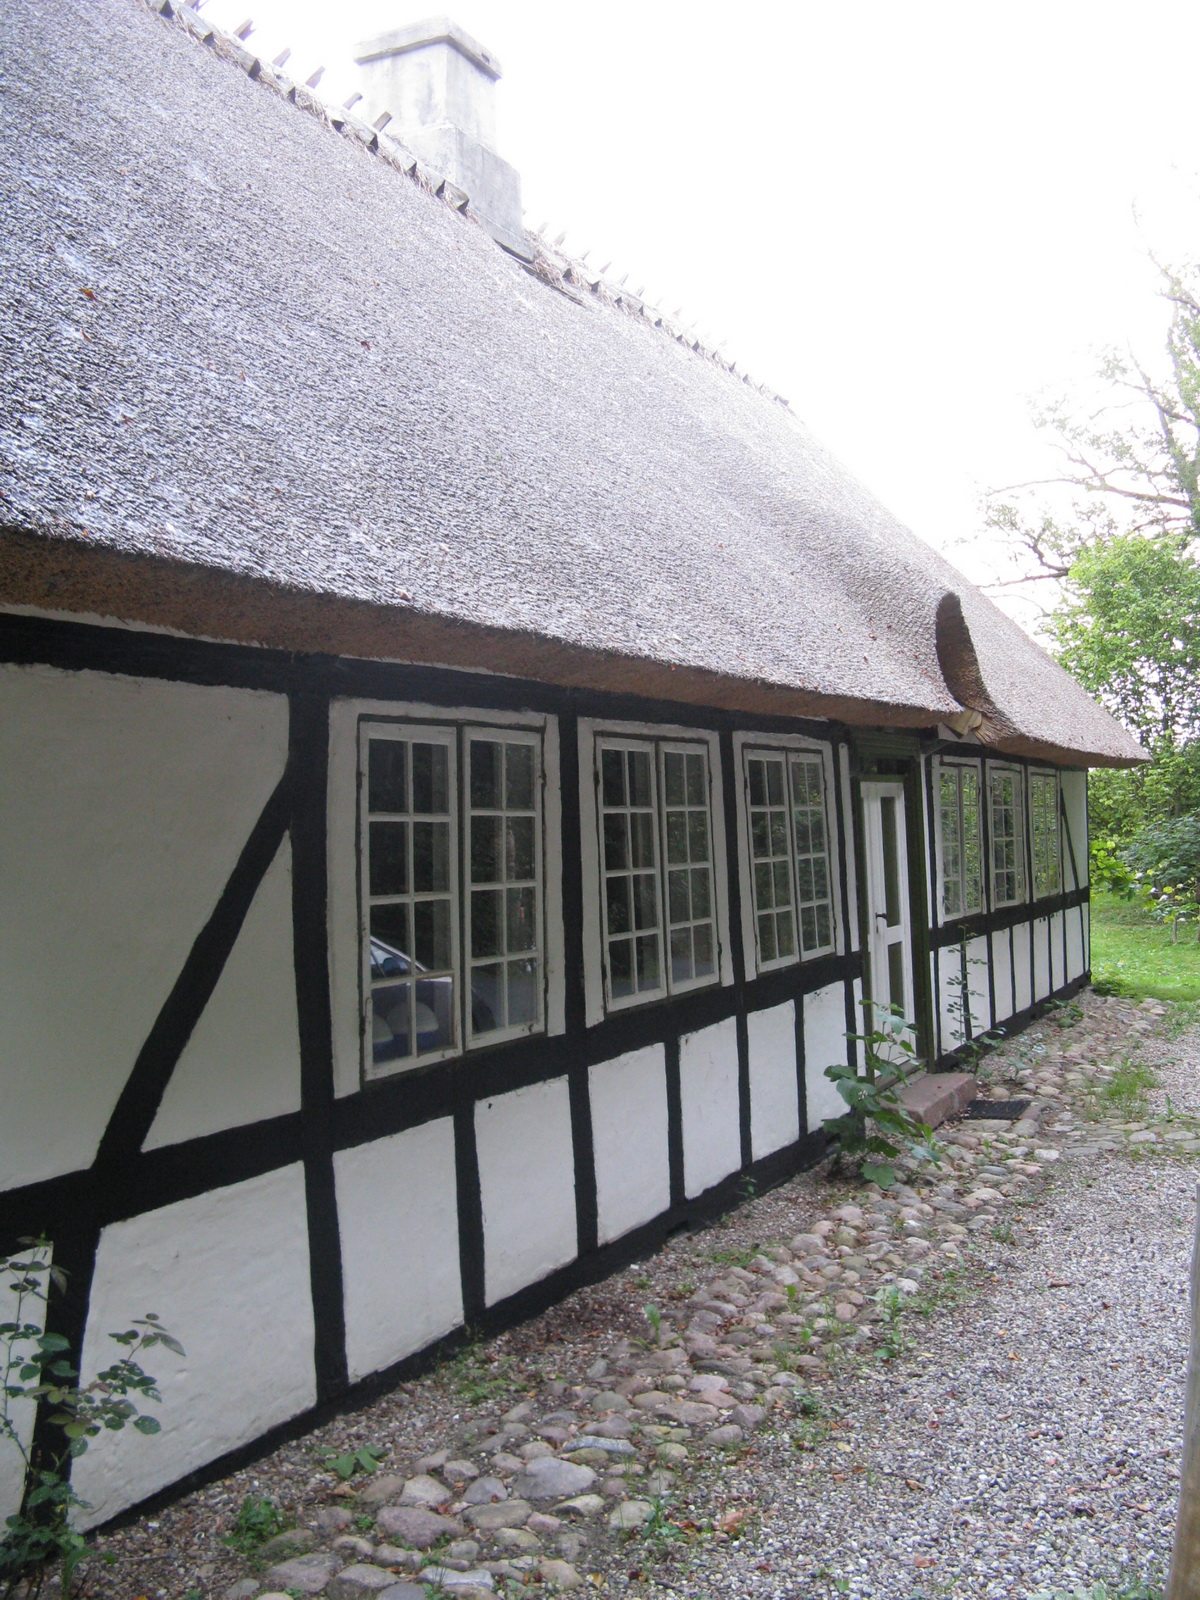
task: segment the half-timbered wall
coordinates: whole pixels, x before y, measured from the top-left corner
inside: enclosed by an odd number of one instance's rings
[[[732,1204],[747,1175],[768,1182],[817,1158],[841,1101],[823,1069],[852,1057],[864,991],[852,807],[852,736],[835,725],[762,720],[430,669],[296,657],[24,616],[0,618],[0,716],[4,1073],[0,1144],[0,1247],[44,1233],[70,1282],[49,1316],[94,1373],[112,1353],[106,1334],[151,1309],[183,1340],[188,1355],[153,1362],[163,1392],[162,1435],[107,1438],[78,1464],[76,1482],[97,1523],[396,1377],[464,1328],[499,1327],[647,1250],[682,1223]],[[536,749],[540,791],[520,803],[539,828],[537,951],[540,993],[534,1019],[491,1045],[474,1010],[458,1037],[397,1069],[374,1062],[363,831],[377,814],[364,794],[364,730],[386,740],[438,740],[462,788],[456,835],[444,824],[463,882],[473,872],[468,738]],[[936,1055],[1079,981],[1087,967],[1086,796],[1083,774],[1061,774],[1061,891],[1007,907],[943,916],[935,756],[924,758],[927,925]],[[603,750],[643,751],[645,774],[691,754],[694,890],[680,924],[687,954],[675,992],[648,998],[613,983],[606,827],[638,805],[600,797]],[[804,821],[787,848],[796,906],[765,931],[751,838],[766,824],[768,768]],[[424,982],[426,1028],[449,999],[449,977]],[[19,1502],[15,1457],[0,1461],[0,1511]],[[658,837],[665,886],[671,826],[690,824],[684,799]],[[965,753],[985,788],[992,758]],[[1006,760],[1027,798],[1031,767]],[[829,881],[802,851],[827,860]]]
[[[151,1309],[183,1340],[188,1356],[154,1361],[163,1396],[161,1435],[108,1437],[78,1463],[77,1483],[94,1523],[231,1460],[358,1391],[384,1384],[463,1327],[499,1327],[646,1250],[683,1222],[733,1204],[747,1174],[767,1182],[816,1158],[823,1119],[840,1107],[822,1069],[846,1056],[862,988],[852,871],[848,734],[832,726],[749,718],[441,671],[295,657],[26,616],[0,620],[0,769],[3,773],[4,1115],[0,1120],[0,1246],[44,1232],[70,1281],[50,1320],[81,1351],[85,1375],[105,1363],[108,1332]],[[544,1027],[376,1077],[363,1072],[360,729],[389,724],[536,736],[541,765]],[[668,997],[612,1006],[602,981],[596,751],[602,741],[704,751],[714,970]],[[756,973],[747,958],[746,741],[822,765],[832,882],[832,943],[822,954]],[[6,1513],[21,1495],[13,1457],[0,1462]]]

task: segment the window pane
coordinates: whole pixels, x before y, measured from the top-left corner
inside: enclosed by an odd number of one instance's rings
[[[803,949],[810,950],[818,948],[816,913],[814,907],[803,907],[800,912],[801,942]]]
[[[368,806],[371,811],[404,812],[408,810],[407,765],[407,745],[403,740],[383,739],[371,739],[369,745]]]
[[[832,918],[831,911],[828,905],[822,905],[815,908],[816,928],[816,944],[818,948],[827,946],[833,943],[832,928]]]
[[[425,1054],[441,1051],[454,1044],[454,980],[448,976],[435,979],[418,979],[415,986],[415,1023],[417,1054]]]
[[[649,807],[652,803],[652,793],[650,755],[647,751],[626,751],[628,762],[629,804],[639,807]]]
[[[689,872],[677,869],[668,872],[668,913],[670,922],[674,924],[690,920],[692,914],[689,887]]]
[[[535,822],[533,817],[509,817],[506,823],[506,876],[511,880],[533,879],[535,875]]]
[[[471,878],[474,883],[492,883],[501,881],[501,864],[500,843],[502,822],[498,817],[474,816],[471,822]]]
[[[444,814],[448,808],[448,754],[445,745],[414,742],[412,746],[412,795],[414,812]]]
[[[629,818],[624,812],[619,812],[604,816],[604,840],[605,868],[609,871],[624,869],[630,865],[628,840]]]
[[[633,948],[631,939],[620,939],[610,942],[609,949],[610,987],[613,998],[623,998],[633,994]]]
[[[763,806],[766,802],[766,772],[765,765],[760,759],[751,759],[748,763],[749,798],[751,806]]]
[[[668,863],[686,863],[688,859],[688,830],[687,813],[680,811],[673,811],[667,814],[666,825],[666,847]]]
[[[629,877],[621,876],[608,879],[607,887],[608,931],[610,935],[627,933],[632,927],[631,898],[631,886]]]
[[[471,894],[471,953],[473,957],[490,956],[501,954],[501,912],[502,896],[500,891],[476,890]]]
[[[691,915],[696,918],[708,917],[711,913],[711,893],[710,872],[708,868],[698,868],[691,871]]]
[[[507,890],[507,954],[530,952],[536,948],[535,900],[532,887]]]
[[[448,899],[415,902],[413,909],[414,937],[414,958],[418,965],[428,970],[441,971],[448,970],[451,966],[450,903]]]
[[[699,754],[688,754],[686,758],[686,801],[691,806],[706,806],[708,801],[706,789],[706,758]]]
[[[704,923],[696,926],[693,931],[693,958],[695,977],[711,976],[715,971],[715,957],[711,924]]]
[[[636,938],[636,969],[637,987],[639,992],[661,988],[661,978],[657,935],[653,934]]]
[[[766,765],[767,789],[767,800],[770,805],[775,806],[783,805],[784,801],[783,764],[781,760],[770,760]]]
[[[687,927],[673,930],[670,937],[671,963],[672,980],[676,982],[689,982],[693,976],[691,930]]]
[[[778,958],[782,959],[792,957],[795,953],[794,920],[792,911],[788,909],[775,914],[775,934]]]
[[[371,822],[369,832],[369,892],[373,895],[401,894],[408,891],[408,823]]]
[[[633,879],[634,911],[634,927],[639,930],[655,927],[658,921],[657,886],[655,877],[650,874],[639,874]]]
[[[685,758],[681,753],[668,751],[663,756],[664,790],[664,801],[667,806],[679,806],[685,803]]]
[[[604,749],[601,754],[602,794],[603,805],[607,807],[627,805],[625,782],[624,755],[620,750]]]
[[[416,892],[444,891],[449,889],[449,823],[417,821],[413,823],[413,887]]]
[[[472,1013],[472,1031],[476,1034],[494,1031],[506,1025],[504,1002],[504,966],[498,962],[475,966],[472,971],[471,1009]]]
[[[777,958],[775,930],[776,925],[774,916],[769,912],[758,916],[759,953],[761,961],[770,962]]]
[[[524,743],[510,743],[505,746],[506,808],[514,810],[532,810],[534,802],[534,751],[531,745]]]
[[[371,997],[372,1062],[377,1065],[406,1058],[412,1054],[410,1035],[410,1016],[411,984],[402,983],[373,988]]]
[[[692,810],[687,813],[688,819],[688,839],[689,859],[694,863],[708,861],[708,818],[705,810]]]
[[[772,891],[773,881],[773,867],[769,861],[757,864],[754,869],[754,889],[756,908],[760,910],[771,908],[775,903]]]
[[[500,809],[500,781],[501,745],[496,741],[473,739],[470,746],[470,801],[472,808],[486,810]]]
[[[408,975],[411,949],[408,904],[403,902],[398,904],[374,905],[370,911],[370,962],[372,979]]]
[[[508,963],[508,987],[507,994],[509,1026],[527,1026],[536,1022],[539,1011],[540,966],[536,958]]]
[[[630,817],[631,837],[631,865],[635,867],[653,867],[656,863],[655,834],[655,821],[652,813],[632,813]]]

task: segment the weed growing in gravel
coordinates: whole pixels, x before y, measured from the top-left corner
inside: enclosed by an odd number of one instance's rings
[[[909,1342],[903,1324],[906,1309],[905,1296],[895,1284],[885,1286],[876,1293],[875,1300],[883,1331],[879,1346],[880,1359],[891,1360],[898,1359],[904,1352]]]
[[[252,1556],[263,1543],[287,1529],[288,1523],[276,1502],[268,1496],[247,1496],[243,1500],[229,1532],[222,1541],[243,1556]]]
[[[333,1451],[321,1454],[322,1464],[342,1481],[346,1481],[359,1474],[375,1474],[386,1452],[380,1447],[369,1445],[343,1452]]]
[[[762,1246],[756,1243],[747,1247],[739,1248],[718,1248],[708,1252],[709,1260],[719,1265],[740,1267],[746,1269],[759,1254]]]
[[[1122,1115],[1127,1120],[1141,1120],[1149,1113],[1148,1091],[1159,1085],[1157,1075],[1149,1066],[1126,1059],[1115,1070],[1110,1078],[1096,1092],[1103,1111]]]
[[[1070,1590],[1058,1588],[1038,1591],[1029,1600],[1162,1600],[1163,1590],[1159,1585],[1139,1581],[1115,1587],[1101,1581],[1087,1587],[1080,1587]]]
[[[991,1236],[996,1242],[1004,1244],[1014,1244],[1016,1239],[1015,1231],[1010,1223],[1001,1223],[991,1228]]]
[[[485,1350],[477,1343],[468,1343],[447,1363],[447,1373],[452,1390],[468,1404],[477,1405],[506,1396],[514,1387],[516,1376],[512,1359]]]

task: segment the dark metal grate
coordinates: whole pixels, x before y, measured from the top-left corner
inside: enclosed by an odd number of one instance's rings
[[[968,1119],[1007,1120],[1018,1120],[1029,1107],[1031,1102],[1027,1099],[1000,1101],[977,1099],[968,1104],[965,1115]]]

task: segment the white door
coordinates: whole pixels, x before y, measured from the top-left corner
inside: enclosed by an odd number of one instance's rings
[[[862,784],[862,806],[866,862],[867,948],[867,997],[878,1007],[898,1006],[907,1020],[915,1023],[904,789],[900,781],[867,781]]]

